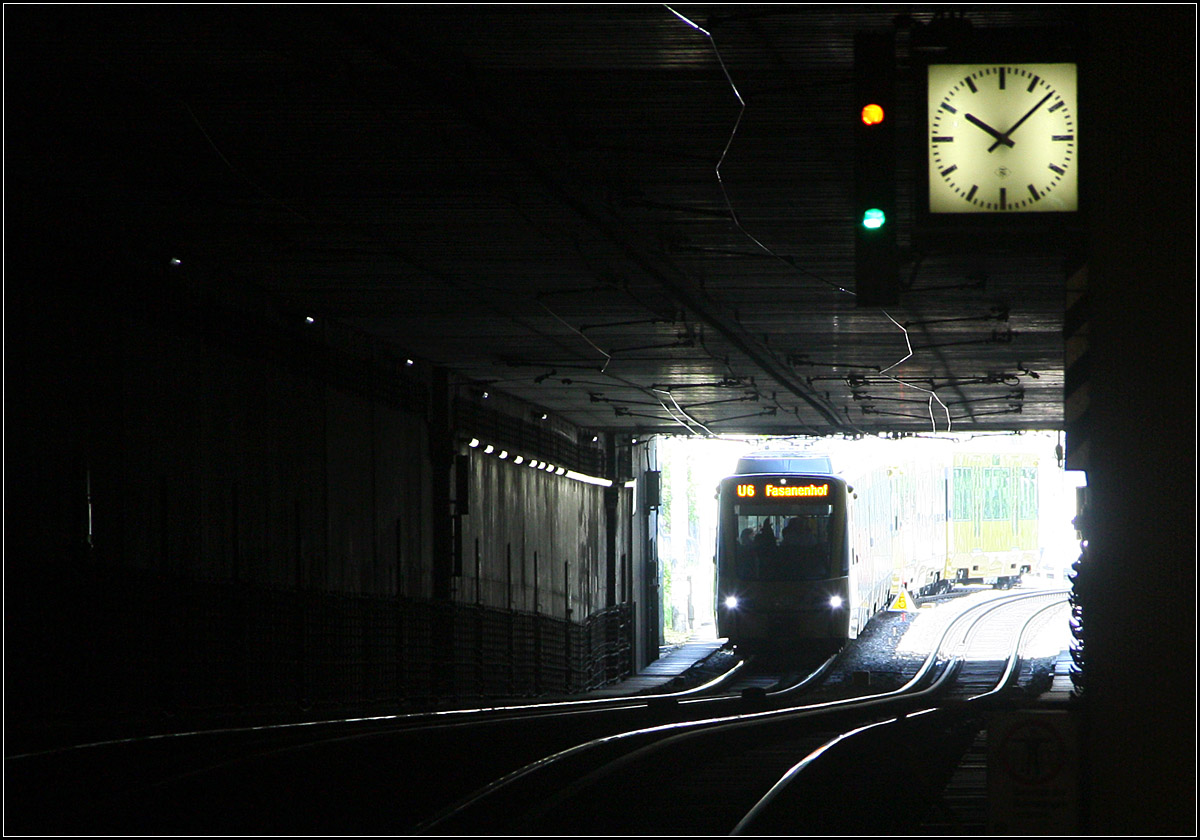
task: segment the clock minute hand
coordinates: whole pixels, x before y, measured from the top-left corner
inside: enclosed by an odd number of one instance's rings
[[[988,149],[989,152],[993,151],[1002,141],[1011,147],[1013,144],[1010,138],[1011,134],[1049,99],[1053,95],[1053,91],[1049,92],[1023,116],[1006,132],[1002,136],[998,137],[996,142]]]
[[[998,140],[996,144],[989,148],[989,152],[1002,142],[1011,147],[1014,143],[1000,132],[968,112],[964,118]]]

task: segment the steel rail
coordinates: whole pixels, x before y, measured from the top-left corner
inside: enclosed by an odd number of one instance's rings
[[[961,663],[961,653],[970,648],[970,643],[985,619],[996,610],[1013,607],[1017,603],[1041,597],[1054,597],[1055,601],[1024,618],[1019,632],[1015,634],[1006,658],[1004,669],[991,690],[967,699],[968,704],[996,697],[1010,685],[1020,661],[1019,652],[1028,631],[1042,614],[1060,608],[1067,603],[1068,592],[1053,590],[1004,600],[996,604],[990,604],[972,619],[958,645],[955,663]],[[761,823],[772,808],[776,806],[807,769],[843,742],[877,728],[897,725],[901,720],[935,712],[932,708],[910,712],[903,716],[873,723],[842,733],[819,747],[786,772],[746,814],[730,833],[737,836],[755,832],[755,823]],[[949,676],[957,671],[957,667],[948,666],[940,678],[922,694],[942,688]]]
[[[972,616],[986,614],[999,606],[1036,597],[1044,597],[1045,593],[1007,595],[997,601],[970,607],[948,624],[914,676],[900,688],[866,698],[856,697],[801,706],[705,719],[674,722],[612,735],[579,744],[514,770],[420,824],[415,833],[437,833],[445,829],[454,830],[452,823],[472,810],[485,808],[520,786],[524,789],[537,785],[543,777],[555,773],[561,776],[569,775],[568,768],[587,764],[588,753],[595,761],[601,752],[612,751],[620,753],[598,765],[582,766],[574,780],[556,788],[556,793],[547,797],[544,791],[537,795],[530,793],[529,798],[538,802],[531,817],[549,810],[633,763],[696,737],[728,736],[733,732],[771,722],[790,721],[850,710],[869,710],[921,698],[931,691],[921,688],[935,667],[954,631],[969,623]]]

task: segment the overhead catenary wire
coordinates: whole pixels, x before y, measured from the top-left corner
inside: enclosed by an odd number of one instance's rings
[[[933,390],[926,389],[887,375],[888,371],[902,364],[914,355],[909,335],[908,330],[897,322],[886,310],[879,310],[903,332],[908,351],[905,357],[880,371],[881,375],[890,380],[902,385],[928,394],[929,398],[928,405],[931,424],[935,433],[937,429],[937,425],[934,419],[932,405],[935,400],[941,405],[946,414],[948,434],[952,429],[952,423],[949,410]]]
[[[781,256],[744,228],[728,194],[721,171],[738,131],[746,109],[746,102],[738,90],[718,48],[713,34],[668,5],[664,4],[665,8],[682,21],[708,38],[720,67],[739,105],[738,114],[715,168],[716,178],[731,219],[737,229],[763,251],[804,274],[820,281],[842,293],[856,296],[855,292],[849,290],[796,264],[794,260]],[[889,376],[885,378],[904,386],[929,394],[928,408],[933,432],[937,433],[937,424],[933,412],[933,401],[937,401],[946,412],[948,433],[951,429],[950,412],[934,392],[911,384],[899,378]],[[908,331],[885,311],[881,309],[882,314],[903,332],[908,352],[902,359],[882,369],[881,374],[902,364],[914,355]]]
[[[721,170],[738,132],[747,106],[726,66],[712,33],[700,26],[669,6],[664,5],[666,9],[693,28],[707,37],[723,73],[739,105],[739,111],[721,154],[715,167],[715,175],[730,218],[738,230],[766,254],[784,263],[792,268],[841,292],[853,296],[855,293],[839,285],[796,264],[795,261],[779,254],[760,240],[743,226],[726,189]]]

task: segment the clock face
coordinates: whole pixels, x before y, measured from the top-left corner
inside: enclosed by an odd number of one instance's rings
[[[995,213],[1072,212],[1078,209],[1076,64],[1006,64],[979,64],[929,65],[927,151],[930,213]]]

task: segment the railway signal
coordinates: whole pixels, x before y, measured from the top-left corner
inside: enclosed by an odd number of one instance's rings
[[[854,207],[855,249],[855,293],[858,307],[892,305],[898,302],[898,262],[896,238],[896,162],[895,53],[893,32],[857,32],[855,39],[855,178]]]

